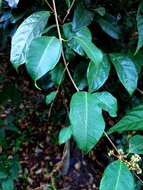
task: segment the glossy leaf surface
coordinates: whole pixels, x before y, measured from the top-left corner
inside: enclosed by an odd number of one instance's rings
[[[141,135],[136,135],[132,136],[129,140],[129,152],[132,153],[139,154],[143,154],[143,136]]]
[[[57,94],[57,91],[54,91],[52,92],[46,96],[46,104],[49,105],[55,98]]]
[[[84,3],[84,2],[79,0],[78,2],[77,0],[77,5],[75,11],[74,10],[74,15],[72,23],[73,30],[75,30],[75,31],[82,27],[87,26],[91,23],[94,17],[94,13],[87,9]]]
[[[79,148],[85,152],[86,153],[90,151],[97,143],[101,137],[104,131],[105,125],[102,115],[102,113],[101,108],[97,105],[94,97],[92,94],[85,92],[77,92],[79,93],[75,93],[72,97],[70,105],[70,118],[72,133],[75,140]]]
[[[106,17],[105,19],[101,17],[102,18],[98,18],[97,21],[104,32],[108,34],[110,36],[115,39],[119,39],[120,38],[120,34],[121,32],[119,27],[111,22],[112,21],[106,20]]]
[[[23,21],[21,25],[18,28],[12,39],[11,56],[11,58],[10,58],[13,65],[16,69],[22,64],[24,64],[26,61],[26,55],[27,49],[28,49],[31,42],[35,37],[40,36],[41,33],[45,27],[47,23],[50,13],[47,11],[42,11],[34,13],[33,14]]]
[[[87,77],[88,81],[89,91],[93,91],[97,90],[105,83],[108,78],[110,70],[110,66],[111,67],[107,56],[105,55],[104,54],[103,60],[100,64],[99,69],[97,67],[93,62],[90,62],[89,65],[87,72]]]
[[[110,53],[110,58],[115,68],[119,79],[130,95],[132,95],[135,90],[137,87],[138,75],[135,65],[134,61],[129,57],[126,55],[118,53],[112,53],[111,55]]]
[[[59,135],[59,143],[61,144],[65,143],[71,138],[72,134],[72,132],[71,127],[65,127],[67,128],[62,128]]]
[[[19,2],[19,0],[5,0],[11,8],[16,8]]]
[[[61,54],[61,49],[62,49],[60,41],[57,38],[53,37],[48,37],[44,36],[46,37],[40,37],[36,38],[31,42],[27,55],[27,62],[26,67],[28,71],[28,72],[34,81],[38,80],[39,79],[46,74],[46,73],[54,68],[58,62],[60,58]]]
[[[138,34],[138,41],[136,50],[135,55],[143,46],[143,14],[142,16],[143,12],[143,1],[141,1],[141,3],[139,7],[136,20],[137,20],[137,24]]]
[[[103,92],[97,92],[93,94],[98,104],[103,110],[108,112],[109,113],[111,117],[116,117],[117,115],[117,102],[116,98],[109,93],[110,92],[105,91]]]
[[[141,130],[142,132],[143,128],[143,105],[139,105],[141,106],[138,106],[134,108],[130,111],[114,126],[109,130],[109,133],[118,132],[128,131]]]
[[[100,64],[103,60],[103,54],[101,50],[94,45],[95,44],[91,42],[93,41],[86,40],[86,38],[80,37],[75,36],[74,38],[79,45],[80,43],[80,45],[83,49],[87,55],[90,60],[96,65],[97,69],[99,69],[99,66]]]
[[[131,190],[135,190],[134,184],[134,180],[132,175],[128,168],[122,161],[118,160],[119,161],[114,161],[114,162],[107,166],[103,175],[100,185],[100,190],[121,190],[126,189]]]
[[[68,24],[64,24],[63,28],[65,37],[66,37],[67,40],[68,38],[68,46],[72,49],[77,53],[82,56],[86,55],[85,54],[83,49],[79,43],[77,43],[77,41],[72,37],[76,36],[84,38],[87,40],[91,41],[92,40],[92,36],[90,31],[87,27],[83,27],[79,30],[75,32],[75,31],[72,30],[72,26],[71,23],[66,23]]]

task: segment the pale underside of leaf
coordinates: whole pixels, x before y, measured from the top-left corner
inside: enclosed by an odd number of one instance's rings
[[[26,53],[28,49],[31,42],[35,37],[40,36],[41,33],[45,27],[47,23],[48,19],[50,15],[48,11],[42,11],[34,13],[25,20],[19,27],[14,35],[12,39],[11,57],[11,61],[13,65],[16,69],[22,64],[26,63]]]

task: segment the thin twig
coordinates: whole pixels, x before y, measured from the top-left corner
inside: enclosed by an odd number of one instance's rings
[[[105,131],[104,130],[104,134],[107,138],[110,143],[119,155],[120,155],[120,154],[117,148],[111,139]]]
[[[54,14],[54,10],[53,7],[49,4],[48,0],[45,0],[45,1],[47,5],[51,10]],[[62,21],[58,15],[58,19],[61,24],[62,22]]]
[[[60,85],[59,85],[56,91],[56,96],[50,106],[48,113],[48,121],[51,116],[51,114],[55,101],[56,97],[57,97],[60,87]]]
[[[141,95],[143,95],[143,91],[141,89],[137,88],[137,91],[140,92]]]
[[[68,65],[66,61],[65,55],[64,54],[63,45],[62,41],[63,41],[61,34],[59,25],[57,12],[56,7],[55,0],[51,0],[53,1],[53,6],[55,18],[56,23],[57,27],[58,34],[60,42],[61,42],[62,48],[62,56],[65,67],[69,77],[71,81],[77,92],[79,92],[79,90],[74,81],[69,70],[67,65]]]
[[[143,185],[143,180],[134,172],[134,174]]]
[[[66,68],[64,68],[60,81],[59,80],[59,85],[56,91],[56,96],[51,105],[49,109],[48,116],[48,120],[50,118],[53,106],[56,98],[59,92],[61,84],[62,81],[66,70]],[[67,66],[68,66],[68,65],[67,64]]]
[[[73,8],[74,5],[76,0],[73,0],[71,4],[71,5],[67,11],[67,13],[64,18],[62,22],[62,23],[66,23],[65,22],[70,13],[72,8]]]
[[[46,3],[51,10],[53,13],[54,11],[53,7],[49,4],[48,0],[45,0]]]

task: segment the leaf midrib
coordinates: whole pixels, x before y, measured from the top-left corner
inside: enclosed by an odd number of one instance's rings
[[[85,48],[88,49],[88,50],[94,58],[94,60],[91,59],[96,66],[100,65],[99,64],[97,60],[96,61],[97,58],[94,54],[92,50],[90,50],[89,46],[84,42],[85,41],[81,39],[83,38],[75,37],[74,38],[78,40],[87,47]],[[84,49],[83,46],[82,48]],[[86,52],[85,49],[84,51]],[[97,50],[98,52],[98,49]]]
[[[25,39],[23,44],[24,44],[23,48],[21,49],[21,53],[22,52],[20,56],[21,56],[24,51],[24,49],[25,49],[27,45],[26,41],[27,41],[28,38],[29,40],[29,38],[31,35],[33,31],[34,29],[35,31],[36,26],[38,29],[39,25],[36,24],[40,22],[40,24],[42,19],[43,21],[43,17],[46,15],[43,15],[35,22],[36,21],[32,22],[33,25],[34,23],[34,27],[32,27],[28,35],[27,34],[27,38],[26,37]],[[32,24],[30,23],[25,23],[27,22],[23,23],[24,24],[20,26],[22,27],[19,28],[20,31],[20,29],[25,27],[25,25]],[[49,16],[49,14],[47,14],[48,18]],[[39,31],[38,34],[40,35]],[[31,17],[32,17],[32,16],[31,15]],[[28,18],[27,17],[27,19],[28,19]],[[45,21],[45,23],[46,23],[46,22]],[[41,28],[40,27],[40,29],[41,29]],[[37,36],[37,35],[36,34],[36,36]],[[14,38],[13,39],[14,41]]]
[[[54,37],[50,38],[52,39],[49,38],[49,43],[48,41],[47,45],[42,53],[42,57],[41,55],[39,62],[37,66],[37,67],[38,72],[41,65],[42,65],[43,61],[42,61],[45,56],[46,53],[47,55],[47,51],[50,46],[52,43],[54,39]]]
[[[119,167],[117,179],[116,183],[115,190],[117,190],[119,182],[120,174],[121,174],[122,164],[120,160],[120,166]]]
[[[87,127],[88,123],[88,105],[87,100],[88,102],[87,93],[85,93],[85,130],[86,144],[86,150],[88,150],[87,144],[88,140],[87,137],[88,139],[87,135],[87,131],[88,131]]]

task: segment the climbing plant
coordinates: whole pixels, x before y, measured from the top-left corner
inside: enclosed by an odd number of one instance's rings
[[[141,89],[137,86],[141,83],[143,60],[143,53],[142,49],[143,43],[143,1],[124,1],[120,0],[114,1],[110,0],[106,1],[78,0],[68,0],[62,1],[54,0],[46,1],[39,1],[39,10],[34,11],[20,23],[12,38],[10,60],[14,68],[18,71],[20,66],[24,64],[36,87],[42,91],[42,87],[39,81],[45,77],[50,78],[54,84],[56,90],[52,90],[46,97],[46,105],[53,104],[58,95],[59,91],[67,84],[65,81],[69,80],[71,83],[69,91],[72,93],[69,108],[69,121],[66,128],[62,128],[59,134],[59,144],[68,143],[72,137],[81,151],[86,154],[96,147],[101,138],[106,138],[112,146],[114,150],[109,151],[109,156],[112,156],[116,159],[106,167],[100,184],[99,190],[121,190],[125,189],[134,190],[135,186],[136,177],[141,181],[139,176],[142,172],[140,166],[143,141],[143,136],[138,134],[131,135],[128,142],[128,148],[124,150],[118,148],[111,138],[114,134],[118,133],[123,134],[133,130],[135,134],[143,130],[143,105],[140,100],[135,106],[125,106],[122,114],[118,115],[118,109],[120,112],[121,104],[132,102],[134,95],[137,91],[142,94]],[[115,118],[116,124],[109,128],[108,124],[104,116],[104,112],[108,113],[110,118]],[[19,1],[7,1],[12,8],[18,6]],[[127,98],[128,101],[121,100]]]

